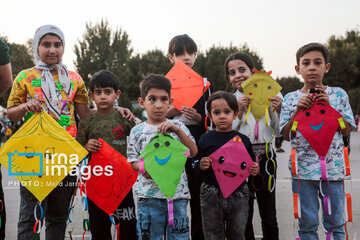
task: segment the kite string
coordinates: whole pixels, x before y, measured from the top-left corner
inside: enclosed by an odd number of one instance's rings
[[[34,234],[34,238],[35,240],[39,240],[40,239],[41,225],[42,220],[44,216],[43,209],[41,205],[41,202],[37,202],[37,203],[34,208],[34,216],[35,222],[33,230]],[[40,213],[40,217],[38,217],[37,211],[39,207]]]
[[[120,217],[114,213],[113,215],[109,215],[110,221],[114,227],[114,229],[112,239],[115,240],[119,240],[120,236]],[[115,219],[116,219],[118,223],[117,225]]]

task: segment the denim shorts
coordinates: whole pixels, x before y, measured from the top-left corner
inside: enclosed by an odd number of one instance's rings
[[[169,227],[168,222],[168,208],[166,199],[144,198],[138,198],[138,217],[137,228],[138,232],[139,240],[161,240],[165,235],[167,240],[189,240],[189,220],[187,214],[187,200],[173,200],[174,221],[174,225]]]

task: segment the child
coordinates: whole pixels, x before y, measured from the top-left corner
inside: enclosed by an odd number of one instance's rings
[[[88,152],[93,153],[99,151],[101,147],[100,142],[96,139],[101,138],[124,156],[126,156],[126,138],[129,134],[131,129],[135,124],[121,117],[120,113],[114,110],[114,100],[118,100],[120,93],[118,86],[119,80],[115,74],[109,71],[102,70],[94,74],[90,82],[90,95],[92,99],[96,104],[97,108],[97,112],[80,121],[77,137],[77,139],[84,147]],[[136,223],[134,201],[132,191],[130,191],[118,207],[115,213],[120,221],[120,239],[133,240],[137,239],[136,232]],[[88,199],[89,209],[89,215],[91,235],[93,240],[111,240],[111,222],[108,214],[102,210],[90,199]],[[121,214],[128,211],[128,215],[125,217]],[[119,134],[118,128],[121,131]]]
[[[193,137],[183,123],[175,120],[167,120],[165,116],[172,102],[170,97],[171,85],[170,81],[162,75],[153,74],[146,77],[140,84],[140,90],[141,96],[138,100],[140,106],[146,110],[148,114],[148,120],[136,126],[132,129],[129,137],[127,153],[128,157],[128,161],[132,163],[132,167],[135,171],[139,171],[139,156],[146,146],[157,132],[165,133],[170,131],[170,135],[179,140],[187,147],[189,148],[191,157],[197,154],[197,149]],[[190,197],[185,171],[183,171],[175,195],[173,199],[174,223],[173,227],[168,225],[167,200],[156,184],[150,177],[148,173],[139,174],[135,189],[135,192],[138,198],[138,223],[137,228],[140,239],[161,239],[166,234],[166,239],[189,240],[189,232],[187,212],[187,201]]]
[[[295,67],[296,72],[301,75],[304,80],[304,88],[287,94],[282,105],[280,120],[280,129],[285,139],[289,141],[289,134],[295,117],[301,109],[307,109],[311,107],[314,100],[325,101],[338,111],[343,117],[347,129],[336,132],[326,158],[326,162],[331,193],[327,192],[329,188],[325,182],[322,184],[324,193],[330,195],[331,207],[331,217],[323,215],[323,220],[326,231],[333,231],[334,240],[345,239],[344,222],[344,199],[345,195],[343,190],[344,168],[343,140],[340,134],[347,137],[350,132],[350,125],[355,127],[355,124],[348,97],[345,91],[341,88],[324,86],[322,82],[324,74],[328,72],[330,68],[329,57],[329,52],[327,48],[321,44],[317,43],[310,43],[302,47],[297,51],[296,56],[297,65]],[[318,217],[319,206],[318,201],[318,195],[320,197],[319,186],[321,174],[320,158],[298,130],[296,140],[294,132],[292,132],[291,147],[297,149],[298,173],[300,180],[301,191],[299,192],[298,179],[293,179],[292,184],[293,193],[299,193],[300,197],[301,215],[299,222],[299,234],[301,239],[318,239],[317,229],[319,224]],[[316,93],[314,99],[308,91],[311,88],[315,88]],[[291,172],[291,163],[289,166]]]
[[[66,67],[62,62],[62,58],[64,53],[65,41],[63,32],[57,27],[53,25],[43,25],[36,30],[33,41],[33,51],[36,64],[34,67],[21,71],[14,81],[7,105],[7,117],[13,122],[18,122],[24,118],[28,118],[35,112],[40,112],[44,110],[75,138],[76,134],[76,124],[75,117],[77,113],[81,118],[85,118],[91,114],[88,104],[88,96],[85,84],[80,75],[72,71],[68,71]],[[68,175],[42,202],[42,206],[45,206],[46,232],[47,238],[53,240],[60,239],[64,239],[66,223],[68,216],[68,208],[75,186],[76,177]],[[34,236],[34,230],[35,220],[33,210],[38,201],[25,187],[20,186],[21,206],[19,213],[18,232],[18,239],[32,239]],[[126,109],[119,109],[122,113],[126,113],[128,118],[133,118],[131,112]],[[47,208],[46,206],[57,206]]]
[[[199,152],[195,159],[201,159],[194,161],[194,166],[197,171],[202,173],[203,178],[203,182],[201,186],[200,195],[203,229],[205,239],[225,239],[225,237],[229,240],[244,239],[245,228],[248,216],[248,205],[249,193],[247,185],[243,182],[228,198],[224,198],[221,192],[211,165],[212,160],[209,156],[228,141],[236,136],[240,136],[253,161],[255,161],[255,156],[252,150],[250,140],[244,135],[236,131],[232,130],[232,122],[237,117],[238,111],[238,106],[236,98],[232,95],[222,91],[218,91],[210,97],[207,104],[208,116],[214,122],[216,129],[208,132],[201,136],[198,146]],[[257,162],[249,169],[252,175],[257,175],[259,168]]]
[[[84,82],[78,74],[67,70],[66,66],[62,63],[62,58],[64,51],[65,41],[63,32],[58,27],[51,25],[45,25],[38,28],[35,33],[33,41],[33,50],[36,66],[22,71],[18,75],[14,81],[7,105],[7,116],[13,122],[18,122],[25,116],[30,116],[35,112],[46,111],[62,126],[70,132],[76,131],[75,116],[75,109],[81,118],[90,114],[88,106],[88,97]],[[65,233],[66,222],[68,215],[68,207],[75,187],[68,187],[75,185],[76,177],[68,175],[42,202],[42,206],[44,206],[44,215],[46,222],[46,239],[64,239]],[[20,193],[21,199],[19,217],[17,239],[33,239],[35,222],[34,213],[34,208],[38,201],[25,187],[20,186]],[[60,107],[63,102],[68,110],[65,113]],[[67,121],[60,121],[62,115],[66,115]]]
[[[266,154],[266,142],[271,140],[273,136],[272,131],[264,131],[265,127],[265,114],[259,122],[258,139],[255,138],[255,130],[256,121],[251,111],[248,113],[247,123],[245,120],[247,109],[251,100],[244,94],[241,84],[254,74],[254,63],[251,57],[243,53],[236,53],[229,56],[225,61],[225,73],[228,80],[237,91],[233,94],[237,99],[239,106],[239,114],[233,123],[233,129],[249,137],[252,144],[254,153],[258,156],[260,167],[260,175],[255,178],[250,176],[249,181],[250,190],[255,194],[258,203],[264,240],[275,240],[279,239],[279,231],[276,217],[275,190],[276,165],[268,161]],[[279,120],[278,115],[280,111],[282,100],[282,96],[280,92],[277,96],[271,98],[272,104],[269,108],[269,124],[274,130],[276,135],[278,135],[278,126]],[[254,202],[254,198],[250,196],[249,203],[249,214],[245,236],[247,240],[255,240],[252,222]],[[271,146],[268,150],[268,155],[273,156],[274,163],[276,163],[276,155]],[[271,176],[272,178],[271,185],[274,189],[269,192],[268,183]],[[276,111],[272,111],[274,107]]]
[[[170,108],[166,116],[166,117],[176,119],[185,124],[197,143],[200,138],[200,136],[206,132],[205,123],[205,104],[212,90],[212,86],[203,95],[192,108],[184,106],[181,110],[181,112],[172,106]],[[200,193],[201,177],[192,171],[190,164],[191,160],[189,160],[186,165],[186,171],[188,176],[189,186],[191,197],[190,203],[191,211],[191,235],[192,239],[200,240],[204,239],[203,235],[201,219],[200,202]],[[176,36],[170,41],[168,49],[168,56],[172,64],[176,64],[179,60],[183,62],[192,69],[196,59],[197,46],[193,39],[186,34]]]

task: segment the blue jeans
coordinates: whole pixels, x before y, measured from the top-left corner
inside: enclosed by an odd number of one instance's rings
[[[45,231],[46,239],[51,240],[64,240],[65,236],[66,223],[68,215],[68,208],[70,203],[71,197],[74,192],[75,188],[76,177],[68,175],[42,202],[42,206],[44,210],[45,225],[46,229]],[[18,240],[25,240],[34,239],[34,234],[33,230],[35,223],[34,212],[34,208],[38,201],[24,186],[20,186],[20,197],[21,197],[17,237]],[[40,212],[38,207],[38,211],[37,216],[40,217]]]
[[[331,204],[331,217],[324,214],[323,198],[320,193],[320,189],[319,187],[320,181],[312,180],[300,180],[300,194],[301,218],[299,221],[299,235],[302,240],[318,240],[319,238],[317,232],[319,224],[318,214],[319,208],[319,197],[322,205],[322,220],[324,228],[328,231],[333,232],[334,240],[345,240],[345,231],[344,226],[345,222],[344,213],[345,195],[343,189],[343,181],[329,181],[330,187],[330,197],[329,194],[329,189],[327,181],[322,182],[322,190],[325,196],[329,196]],[[293,193],[299,193],[298,180],[293,179],[292,183]]]
[[[166,199],[144,198],[138,198],[138,216],[137,229],[139,233],[139,240],[161,240],[164,235],[167,240],[189,240],[189,220],[187,214],[187,200],[173,200],[174,221],[174,225],[169,227],[168,222],[168,208]]]
[[[225,240],[225,236],[227,240],[243,240],[245,239],[244,235],[248,216],[249,204],[248,206],[249,196],[248,186],[246,184],[241,188],[232,193],[228,198],[224,198],[219,188],[202,183],[200,190],[200,200],[204,235],[204,239],[209,240]]]

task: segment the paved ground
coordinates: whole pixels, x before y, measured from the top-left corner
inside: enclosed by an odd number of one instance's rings
[[[293,209],[290,178],[290,174],[287,167],[290,150],[289,142],[283,142],[283,148],[285,149],[285,153],[278,153],[278,171],[277,188],[276,192],[277,196],[277,213],[280,231],[280,239],[285,240],[294,239],[293,220]],[[354,229],[360,229],[360,156],[360,133],[352,132],[351,139],[351,150],[350,159],[352,178],[352,201],[353,205]],[[14,185],[15,178],[9,177],[3,167],[3,179],[2,183],[4,188],[7,214],[6,239],[12,240],[16,239],[16,233],[18,216],[19,202],[19,188]],[[81,239],[83,232],[82,227],[81,203],[79,200],[76,206],[75,221],[74,239]],[[259,238],[261,235],[260,220],[257,213],[255,213],[254,223],[255,233]],[[321,226],[319,228],[320,239],[325,239]],[[348,191],[351,184],[347,183]],[[44,229],[42,233],[43,236]],[[89,237],[85,239],[90,239]]]

